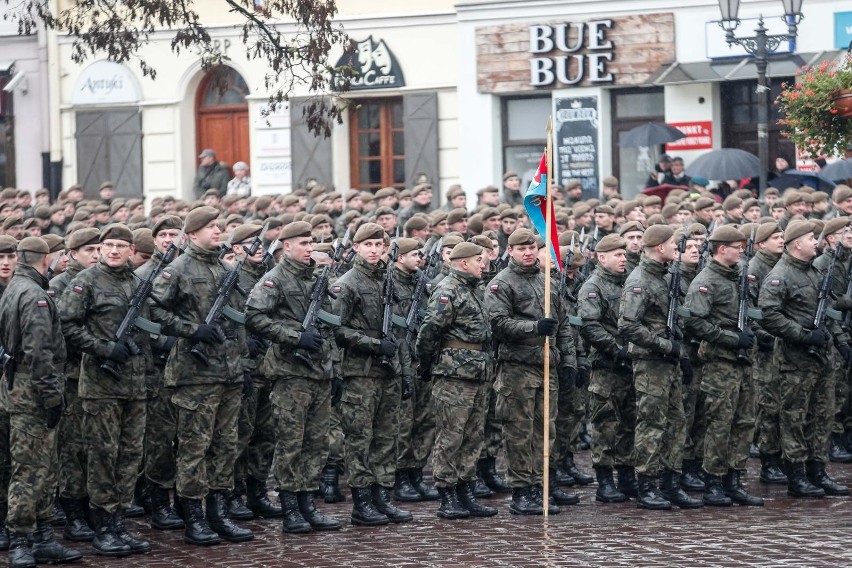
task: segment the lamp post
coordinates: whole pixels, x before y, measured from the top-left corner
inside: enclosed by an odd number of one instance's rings
[[[770,55],[784,40],[793,41],[797,35],[797,26],[803,17],[801,9],[804,0],[782,0],[784,12],[783,20],[788,24],[787,34],[769,35],[762,16],[760,16],[758,26],[755,30],[755,35],[748,37],[736,37],[734,32],[740,23],[738,16],[740,0],[718,0],[722,18],[719,24],[726,34],[726,41],[729,46],[738,45],[742,47],[753,56],[758,76],[757,98],[758,110],[758,155],[761,166],[759,181],[759,190],[761,194],[766,190],[769,161],[768,116],[768,88],[766,78],[766,73]]]

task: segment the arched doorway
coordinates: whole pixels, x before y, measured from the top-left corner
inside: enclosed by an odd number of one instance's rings
[[[196,123],[197,127],[196,156],[206,147],[215,150],[218,160],[226,163],[230,167],[237,161],[250,162],[248,105],[246,100],[249,90],[245,80],[236,70],[229,68],[223,71],[212,71],[205,76],[198,88],[196,99]]]

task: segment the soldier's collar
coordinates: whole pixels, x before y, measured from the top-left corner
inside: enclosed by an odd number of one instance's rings
[[[450,274],[454,276],[463,282],[471,287],[475,287],[479,283],[481,279],[474,276],[463,271],[453,268],[450,269]]]

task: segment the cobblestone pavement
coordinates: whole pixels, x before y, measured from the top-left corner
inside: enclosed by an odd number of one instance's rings
[[[482,520],[442,521],[435,516],[436,502],[405,506],[414,513],[414,522],[377,528],[353,527],[347,523],[352,500],[332,506],[319,502],[319,508],[347,522],[341,531],[288,536],[280,531],[280,519],[241,523],[255,531],[255,541],[242,544],[223,544],[205,549],[182,543],[182,531],[164,532],[151,530],[143,519],[131,520],[129,525],[154,543],[151,554],[115,560],[95,557],[87,545],[80,546],[86,564],[100,566],[190,567],[199,566],[260,567],[362,567],[393,566],[397,567],[444,566],[461,567],[620,566],[786,566],[807,567],[852,565],[852,498],[788,499],[785,487],[761,485],[756,479],[759,462],[750,460],[749,489],[767,499],[765,508],[712,508],[650,512],[637,509],[634,503],[602,505],[594,501],[594,485],[581,489],[582,503],[548,519],[510,515],[506,496],[486,500],[500,509],[498,517]],[[831,465],[828,471],[839,481],[852,485],[852,465]],[[582,468],[589,468],[588,451],[576,456]]]

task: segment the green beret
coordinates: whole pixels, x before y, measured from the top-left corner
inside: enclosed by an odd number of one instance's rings
[[[778,188],[772,187],[768,187],[764,192],[764,196],[772,195],[779,196],[780,194],[780,190],[779,192]]]
[[[436,226],[442,222],[447,220],[448,214],[446,211],[440,210],[435,210],[430,215],[430,222],[432,227]]]
[[[661,211],[661,215],[666,219],[670,218],[674,216],[678,213],[679,209],[679,204],[672,202],[673,203],[668,203],[663,207]]]
[[[105,240],[110,239],[126,241],[131,244],[133,243],[133,236],[132,232],[126,225],[119,223],[113,223],[106,226],[100,231],[99,242],[103,243]]]
[[[477,195],[481,195],[485,193],[499,193],[499,188],[493,185],[489,185],[484,187],[477,190]]]
[[[674,233],[673,228],[667,225],[654,225],[648,228],[647,228],[643,235],[643,247],[654,247],[664,243],[673,237]]]
[[[44,240],[39,237],[26,237],[17,244],[17,252],[30,252],[42,254],[49,254],[49,246]]]
[[[627,244],[621,237],[615,234],[609,234],[600,239],[600,240],[595,247],[595,252],[601,253],[621,249],[625,249]]]
[[[598,205],[595,209],[595,214],[599,213],[603,213],[613,215],[615,214],[615,210],[611,207],[607,205]]]
[[[852,189],[848,185],[842,184],[838,184],[834,189],[832,193],[832,200],[837,203],[840,203],[852,197]]]
[[[765,241],[773,235],[773,234],[783,232],[777,222],[773,220],[760,224],[756,232],[755,243],[760,243]]]
[[[589,212],[592,208],[587,204],[582,202],[577,204],[573,207],[572,212],[574,217],[577,218],[581,217]]]
[[[508,237],[508,244],[511,246],[531,244],[535,242],[533,233],[529,229],[523,228],[518,228]]]
[[[398,254],[403,255],[418,249],[421,248],[421,243],[419,240],[414,238],[401,237],[395,240],[398,245]]]
[[[432,188],[431,184],[426,183],[420,184],[416,186],[412,189],[412,197],[415,197],[422,193],[426,192],[430,193],[432,192]]]
[[[408,231],[419,230],[425,230],[428,226],[428,220],[423,216],[419,215],[415,215],[406,222],[404,226],[404,230]]]
[[[260,211],[267,209],[272,203],[272,198],[266,195],[256,198],[258,199],[254,202],[255,210]]]
[[[359,243],[367,240],[376,239],[384,239],[385,235],[384,229],[376,223],[369,222],[362,225],[357,231],[352,242]]]
[[[67,245],[69,250],[76,250],[86,245],[99,244],[100,230],[90,227],[85,227],[72,232],[67,237]]]
[[[787,191],[784,195],[784,207],[804,201],[804,195],[798,191],[792,190],[794,191]]]
[[[575,179],[570,179],[569,181],[565,183],[564,187],[565,191],[569,191],[576,188],[581,187],[581,183],[579,180]]]
[[[219,210],[211,206],[203,206],[192,210],[188,213],[184,222],[184,229],[187,234],[193,233],[200,230],[219,217]]]
[[[796,221],[790,221],[784,233],[784,242],[787,244],[794,240],[814,231],[814,226],[812,222],[794,220]]]
[[[466,218],[468,214],[467,210],[463,208],[456,208],[449,212],[447,219],[447,223],[451,225],[462,220]]]
[[[51,253],[65,250],[65,239],[60,236],[52,234],[41,235],[42,240],[44,240],[48,245],[50,254]]]
[[[727,243],[746,241],[748,237],[744,236],[744,234],[730,225],[722,225],[714,230],[708,240],[712,242]]]
[[[311,218],[310,223],[313,229],[320,225],[324,223],[331,225],[332,221],[328,215],[322,214],[318,214],[320,215],[315,215]]]
[[[847,226],[851,218],[843,216],[844,217],[838,217],[825,222],[824,226],[822,230],[822,236],[825,237],[836,233]]]
[[[572,230],[568,230],[559,234],[558,241],[560,247],[569,246],[573,240],[576,246],[579,242],[579,232]]]
[[[450,200],[454,198],[465,194],[464,189],[458,184],[452,184],[448,189],[446,193],[447,200]]]
[[[495,208],[491,207],[487,207],[482,210],[480,214],[483,221],[491,218],[500,216],[500,212]]]
[[[442,245],[444,249],[451,249],[465,241],[461,236],[453,234],[454,235],[449,235],[443,239]]]
[[[643,206],[662,205],[662,200],[659,196],[655,195],[652,195],[645,197],[642,203]]]
[[[500,220],[506,219],[510,219],[517,220],[518,216],[517,212],[510,208],[503,210],[500,214]]]
[[[703,235],[707,235],[707,228],[703,224],[699,223],[692,223],[686,228],[686,232],[687,238],[692,238],[696,236]]]
[[[163,230],[174,229],[178,230],[182,228],[183,222],[178,216],[172,215],[165,215],[158,220],[151,229],[153,237],[156,237],[159,232]]]
[[[8,229],[14,226],[23,224],[23,218],[17,215],[13,215],[8,217],[3,221],[2,226],[3,230]]]
[[[454,247],[449,257],[450,260],[455,260],[473,257],[481,254],[484,249],[480,246],[471,242],[462,242]]]
[[[33,216],[38,219],[45,220],[49,219],[52,213],[51,208],[46,205],[39,205],[34,209]]]
[[[488,236],[482,235],[477,235],[470,238],[469,241],[487,250],[493,250],[493,245],[492,241]]]
[[[8,235],[2,235],[0,238],[0,253],[14,253],[16,250],[18,242],[15,238]]]
[[[603,178],[602,183],[603,186],[613,188],[619,186],[619,181],[616,177],[612,176],[607,176]]]
[[[311,235],[312,228],[311,224],[305,221],[294,221],[284,226],[284,227],[278,240],[286,240],[295,238],[310,237]]]
[[[509,170],[504,173],[502,180],[505,181],[510,178],[515,177],[519,177],[519,176],[516,172],[512,170]]]
[[[232,245],[236,244],[240,244],[260,234],[263,229],[261,225],[251,224],[245,224],[235,227],[230,238],[230,242]]]
[[[743,206],[743,200],[735,195],[730,195],[723,201],[722,206],[724,211],[729,211],[737,208]]]
[[[133,243],[137,251],[144,254],[154,254],[156,247],[155,242],[151,230],[146,227],[136,229],[132,232],[133,236]]]

